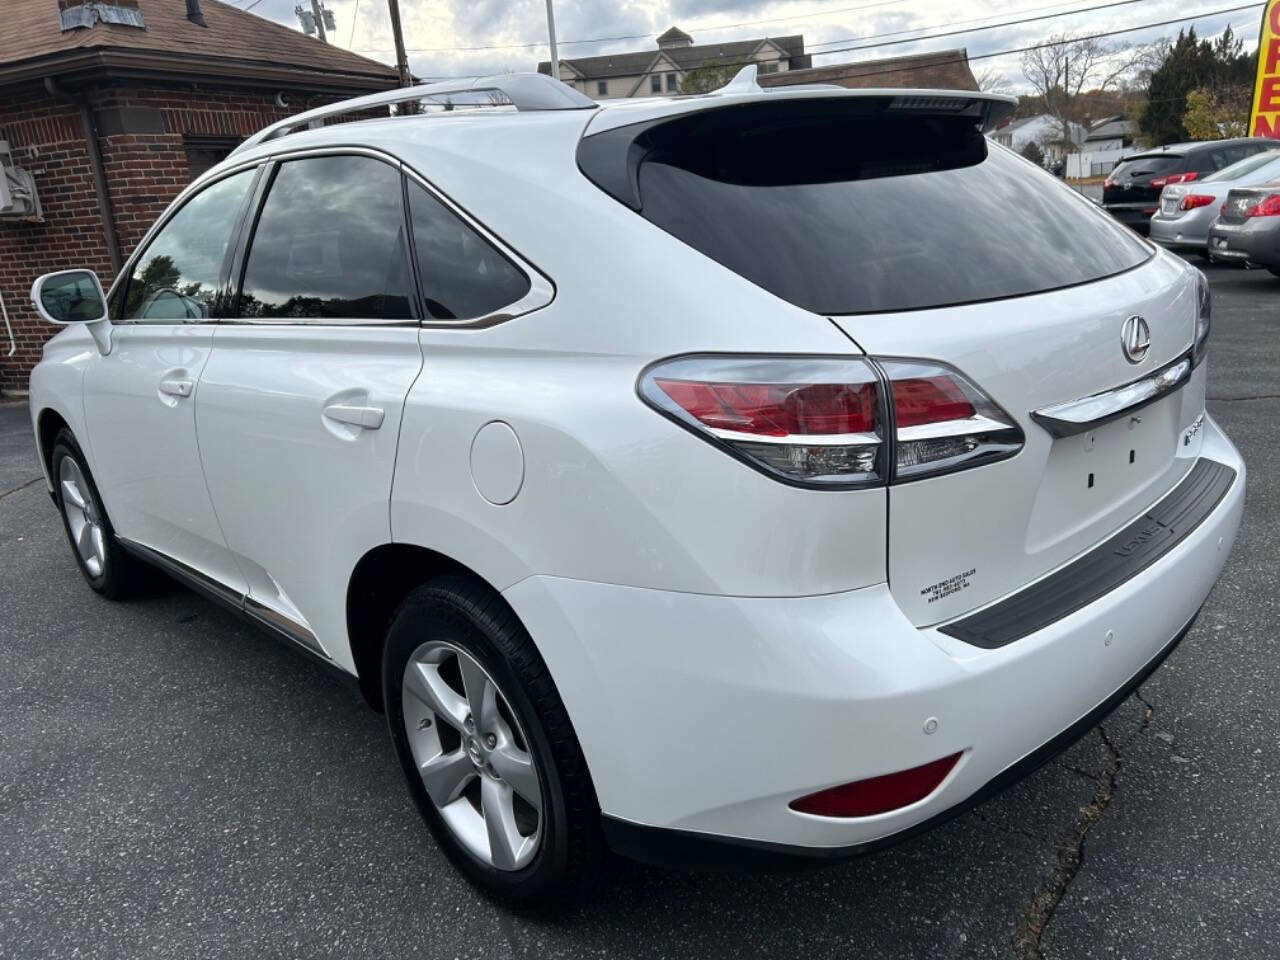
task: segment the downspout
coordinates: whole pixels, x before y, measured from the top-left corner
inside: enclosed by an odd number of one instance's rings
[[[122,265],[121,253],[112,210],[96,123],[92,109],[86,97],[74,94],[65,88],[53,77],[45,77],[44,84],[46,91],[56,99],[76,105],[80,111],[86,148],[93,178],[109,256],[112,266],[113,276],[119,273]]]

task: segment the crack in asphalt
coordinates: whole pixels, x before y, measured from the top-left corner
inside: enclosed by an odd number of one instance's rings
[[[4,499],[12,494],[19,492],[28,488],[41,481],[43,477],[36,477],[18,486],[0,493],[0,499]]]
[[[1084,862],[1084,847],[1087,834],[1103,817],[1114,796],[1117,775],[1122,763],[1121,751],[1101,723],[1096,729],[1100,738],[1103,763],[1101,777],[1088,777],[1097,783],[1093,799],[1080,809],[1080,815],[1058,848],[1057,861],[1051,874],[1019,917],[1013,935],[1013,952],[1016,960],[1043,960],[1041,945],[1044,932]],[[1137,733],[1145,733],[1155,709],[1137,690],[1135,695],[1145,708]]]

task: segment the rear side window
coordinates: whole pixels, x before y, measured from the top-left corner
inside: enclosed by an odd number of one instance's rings
[[[1280,154],[1275,151],[1254,152],[1245,158],[1234,163],[1215,173],[1203,178],[1203,182],[1232,181],[1250,174],[1262,167],[1274,162]]]
[[[530,282],[526,275],[498,250],[437,199],[417,184],[409,182],[409,207],[420,283],[423,293],[425,313],[431,318],[441,320],[472,319],[492,314],[519,301],[530,289]]]
[[[136,263],[129,277],[120,311],[113,305],[111,316],[142,323],[186,323],[203,321],[211,316],[215,298],[221,288],[222,272],[234,226],[255,174],[254,170],[247,170],[216,182],[188,200],[159,232]]]
[[[824,315],[900,311],[1024,295],[1100,279],[1138,265],[1152,254],[1147,246],[1092,205],[1012,153],[988,144],[971,118],[894,113],[851,99],[729,107],[668,121],[624,155],[639,158],[633,174],[640,214],[702,253],[792,304]],[[585,172],[599,183],[590,168],[600,158],[578,154]]]
[[[364,156],[325,156],[282,162],[262,207],[246,261],[239,311],[241,317],[266,319],[393,320],[411,319],[410,280],[400,171],[386,163]]]

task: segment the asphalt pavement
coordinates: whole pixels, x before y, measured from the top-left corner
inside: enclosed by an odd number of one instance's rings
[[[441,856],[412,808],[383,725],[348,684],[176,585],[126,605],[100,600],[81,581],[38,473],[25,405],[0,405],[0,957],[713,958],[717,957],[1020,958],[1280,957],[1280,740],[1275,725],[1280,694],[1280,583],[1280,281],[1262,272],[1212,268],[1216,300],[1208,407],[1244,453],[1250,476],[1245,519],[1230,563],[1192,632],[1162,668],[1081,743],[1006,793],[931,833],[871,857],[796,873],[699,874],[613,863],[592,898],[551,918],[505,912],[474,893]]]

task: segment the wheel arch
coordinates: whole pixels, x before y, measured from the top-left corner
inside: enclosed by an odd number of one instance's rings
[[[68,420],[59,411],[52,407],[45,407],[38,412],[36,419],[36,433],[39,458],[45,473],[47,483],[50,489],[54,488],[51,459],[53,447],[58,433],[63,429],[70,430],[74,433]]]
[[[501,593],[487,578],[465,564],[439,551],[410,543],[388,543],[370,549],[357,562],[349,580],[346,599],[346,617],[349,646],[360,689],[368,704],[381,713],[383,709],[382,678],[383,641],[391,620],[403,599],[411,590],[436,577],[452,574],[466,576],[482,584],[501,599]]]

